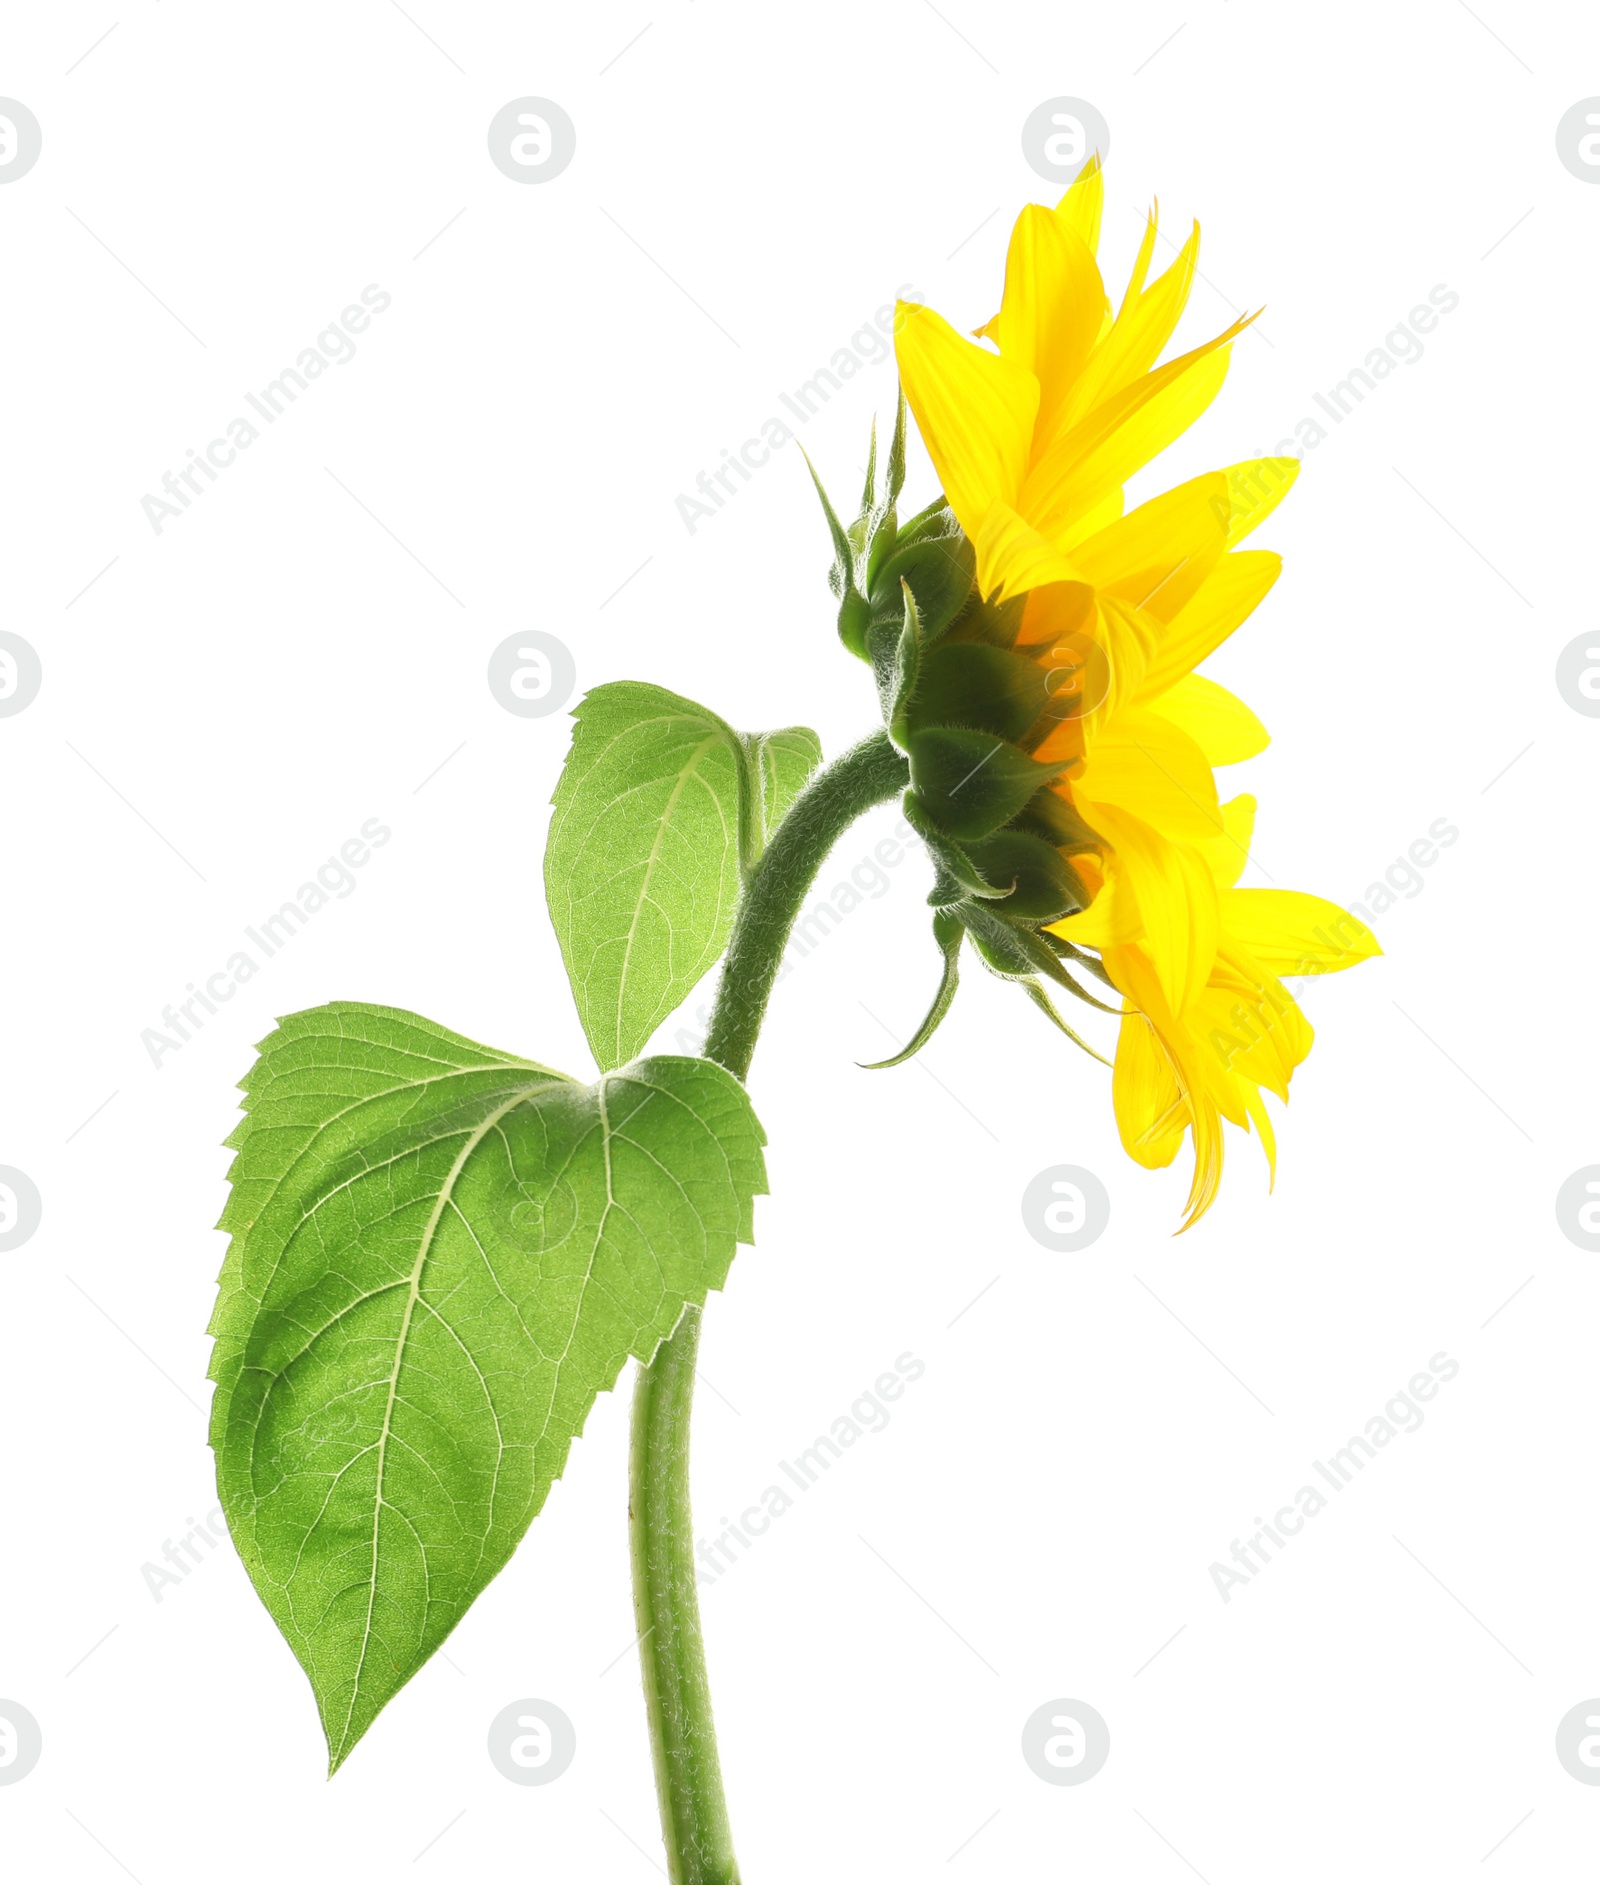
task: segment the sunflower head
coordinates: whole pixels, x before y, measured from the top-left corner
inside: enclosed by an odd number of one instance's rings
[[[1060,991],[1121,1018],[1112,1095],[1125,1148],[1142,1165],[1168,1165],[1187,1136],[1196,1155],[1187,1222],[1209,1206],[1221,1176],[1224,1120],[1257,1133],[1274,1157],[1263,1087],[1282,1101],[1312,1033],[1280,977],[1339,969],[1378,951],[1370,933],[1336,906],[1291,892],[1241,889],[1256,801],[1219,795],[1214,769],[1258,754],[1269,737],[1248,706],[1195,669],[1250,615],[1277,580],[1279,558],[1239,546],[1288,492],[1299,466],[1291,459],[1260,459],[1206,473],[1128,510],[1125,482],[1183,432],[1217,396],[1243,319],[1199,346],[1163,360],[1196,274],[1198,228],[1151,280],[1158,226],[1153,210],[1120,301],[1108,295],[1096,261],[1104,182],[1092,163],[1054,209],[1027,206],[1012,231],[1001,310],[969,337],[920,303],[899,307],[895,340],[903,391],[882,488],[873,449],[859,515],[847,529],[823,496],[835,553],[832,577],[845,644],[872,667],[889,733],[910,761],[905,811],[935,860],[934,932],[945,966],[929,1016],[897,1061],[918,1050],[951,1006],[963,940],[1082,1045],[1051,1000]],[[944,489],[935,503],[900,527],[907,401]]]

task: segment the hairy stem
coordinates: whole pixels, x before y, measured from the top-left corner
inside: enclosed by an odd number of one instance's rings
[[[908,763],[881,732],[858,744],[816,775],[784,817],[751,876],[733,927],[704,1053],[743,1080],[747,1075],[770,994],[799,909],[829,851],[848,826],[867,810],[901,792],[908,783]]]
[[[702,1311],[690,1306],[672,1336],[638,1375],[631,1418],[630,1531],[636,1621],[659,1800],[672,1885],[739,1885],[717,1750],[698,1603],[689,1481],[689,1433]],[[905,761],[882,732],[862,742],[817,775],[792,806],[749,876],[726,956],[705,1053],[742,1080],[747,1076],[762,1021],[794,921],[829,850],[857,816],[903,791],[909,777]]]

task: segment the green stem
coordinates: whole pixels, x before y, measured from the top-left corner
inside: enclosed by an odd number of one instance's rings
[[[672,1885],[739,1885],[717,1750],[698,1604],[689,1481],[689,1433],[702,1311],[691,1306],[649,1366],[639,1371],[633,1402],[630,1469],[630,1533],[636,1620],[658,1793]],[[882,732],[860,743],[816,776],[792,806],[749,876],[726,956],[705,1052],[742,1081],[747,1075],[766,1008],[800,906],[834,843],[859,815],[903,790],[909,777],[905,761]]]
[[[790,808],[750,876],[729,943],[704,1053],[743,1080],[747,1076],[765,1010],[795,920],[820,867],[840,836],[862,813],[905,790],[909,777],[907,763],[882,731],[856,745],[814,778]]]

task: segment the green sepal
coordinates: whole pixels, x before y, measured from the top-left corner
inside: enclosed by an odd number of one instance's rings
[[[959,917],[946,910],[939,910],[933,918],[933,935],[943,955],[943,965],[939,987],[929,1011],[908,1044],[893,1056],[876,1063],[860,1063],[865,1070],[879,1070],[901,1064],[918,1053],[935,1032],[953,1003],[959,981],[959,954],[965,928]]]
[[[931,727],[912,733],[907,744],[912,787],[922,809],[943,836],[970,840],[990,835],[1018,813],[1065,768],[1061,764],[1040,764],[1007,741],[990,734],[961,728]]]
[[[1042,985],[1034,979],[1022,978],[1021,985],[1029,996],[1063,1034],[1092,1058],[1109,1068],[1114,1064],[1080,1036],[1064,1019],[1056,1009]]]
[[[841,600],[838,615],[838,634],[847,650],[864,661],[870,662],[868,634],[872,624],[871,604],[858,592],[850,589]]]
[[[890,504],[896,503],[904,484],[907,429],[907,404],[902,386],[897,391],[897,410],[887,467],[887,493]]]
[[[1089,826],[1069,799],[1058,793],[1045,793],[1030,805],[1022,822],[1026,828],[1034,830],[1059,850],[1069,853],[1098,852],[1104,848],[1104,842]]]
[[[946,506],[940,505],[934,512],[924,514],[900,531],[894,549],[870,574],[869,591],[875,621],[898,620],[901,611],[900,583],[908,579],[917,598],[926,641],[930,644],[942,637],[961,615],[974,594],[975,552]]]
[[[1058,936],[1047,929],[1041,929],[1038,933],[1041,939],[1058,957],[1082,966],[1108,987],[1115,991],[1116,985],[1097,956]]]
[[[801,452],[824,510],[834,550],[834,562],[829,572],[829,586],[839,603],[838,632],[846,648],[861,659],[869,659],[865,637],[872,621],[871,605],[855,586],[856,553],[849,533],[839,519],[812,463],[802,447]]]
[[[860,507],[860,516],[865,519],[872,510],[875,500],[877,443],[876,413],[871,420],[868,461]]]
[[[829,575],[830,587],[836,596],[842,597],[853,584],[853,555],[848,533],[838,517],[816,470],[804,448],[799,447],[823,508],[835,552],[835,560]]]
[[[983,599],[974,589],[969,605],[961,615],[957,627],[960,639],[1008,649],[1017,646],[1027,599],[1023,593],[1004,601]]]
[[[962,913],[974,945],[985,966],[1002,979],[1020,982],[1042,975],[1096,1010],[1121,1017],[1122,1010],[1100,1001],[1077,983],[1039,931],[1007,922],[995,913],[992,905],[973,904]]]
[[[1089,904],[1088,890],[1072,867],[1049,841],[1026,831],[1008,827],[970,844],[970,857],[989,881],[1013,883],[1012,893],[994,906],[997,914],[1034,923],[1053,921],[1083,911]]]
[[[954,905],[969,897],[982,901],[1002,899],[1012,893],[1013,884],[992,885],[977,869],[963,847],[947,838],[928,818],[912,792],[908,791],[903,797],[903,809],[907,820],[924,843],[935,866],[935,885],[928,898],[929,903],[938,908]]]
[[[932,727],[957,727],[985,732],[1015,742],[1033,726],[1049,700],[1047,673],[1038,663],[1008,649],[964,640],[948,641],[929,649],[922,665],[921,679],[908,722],[909,731]]]
[[[907,407],[902,389],[898,394],[896,420],[887,465],[886,491],[873,513],[873,522],[868,541],[866,568],[866,592],[871,595],[886,556],[893,553],[899,540],[896,505],[904,483]],[[864,508],[873,501],[873,460],[869,457],[868,491],[863,501]],[[876,434],[874,421],[873,442],[875,447]]]
[[[904,617],[896,647],[890,687],[887,692],[888,728],[891,739],[903,752],[907,750],[911,712],[920,684],[922,664],[922,636],[918,609],[909,582],[902,582]]]

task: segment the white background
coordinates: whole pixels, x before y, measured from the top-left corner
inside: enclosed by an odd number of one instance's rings
[[[585,685],[637,675],[701,698],[743,727],[810,722],[833,754],[872,725],[870,682],[834,642],[823,530],[799,455],[788,448],[691,537],[673,503],[907,282],[964,326],[992,313],[1012,215],[1055,194],[1022,160],[1021,121],[1057,93],[1092,99],[1112,127],[1103,265],[1118,290],[1154,193],[1170,233],[1207,232],[1184,344],[1265,303],[1219,401],[1134,495],[1273,447],[1440,282],[1460,307],[1319,446],[1260,540],[1286,554],[1282,583],[1209,670],[1247,696],[1276,738],[1233,782],[1261,796],[1258,853],[1277,882],[1353,900],[1439,818],[1461,834],[1377,926],[1387,954],[1308,997],[1319,1040],[1282,1125],[1276,1196],[1253,1143],[1234,1137],[1220,1204],[1174,1241],[1187,1173],[1143,1174],[1118,1149],[1106,1075],[977,969],[921,1066],[859,1073],[915,1024],[937,973],[915,858],[783,982],[753,1072],[772,1186],[707,1326],[694,1484],[705,1524],[741,1509],[907,1349],[927,1373],[704,1601],[727,1782],[747,1879],[1303,1880],[1588,1877],[1600,1800],[1556,1762],[1556,1721],[1600,1688],[1594,1472],[1600,1261],[1561,1235],[1555,1190],[1600,1153],[1593,1089],[1595,723],[1557,695],[1555,655],[1592,623],[1597,190],[1557,163],[1556,120],[1600,85],[1600,27],[1548,4],[1141,5],[689,4],[551,9],[374,1],[246,8],[132,0],[12,11],[0,81],[44,126],[41,162],[2,190],[4,625],[39,649],[44,690],[0,731],[6,898],[0,1157],[39,1185],[43,1228],[0,1262],[0,1690],[43,1723],[39,1768],[0,1796],[0,1862],[14,1879],[648,1878],[660,1857],[626,1582],[625,1391],[603,1398],[526,1545],[330,1785],[309,1689],[227,1548],[154,1601],[142,1568],[215,1501],[202,1409],[234,1086],[274,1016],[340,996],[389,1002],[576,1072],[589,1064],[542,905],[540,851],[569,722],[509,716],[484,685],[489,650],[529,626],[565,639]],[[156,1070],[140,1034],[372,816],[394,840],[213,1022]],[[1272,1565],[1224,1605],[1208,1571],[1440,1350],[1459,1376]],[[139,505],[372,282],[394,297],[359,345],[158,537]],[[556,1786],[513,1788],[486,1759],[489,1718],[521,1696],[555,1700],[577,1723],[578,1760]],[[1092,1250],[1052,1256],[1022,1226],[1023,1186],[1060,1161],[1103,1176],[1113,1220]],[[523,93],[556,98],[578,126],[571,169],[528,189],[489,164],[488,119]],[[1023,1719],[1063,1695],[1105,1715],[1112,1757],[1090,1785],[1046,1787],[1020,1758]],[[804,431],[821,472],[848,498],[893,369],[864,370]],[[893,825],[887,812],[847,837],[823,893]]]

